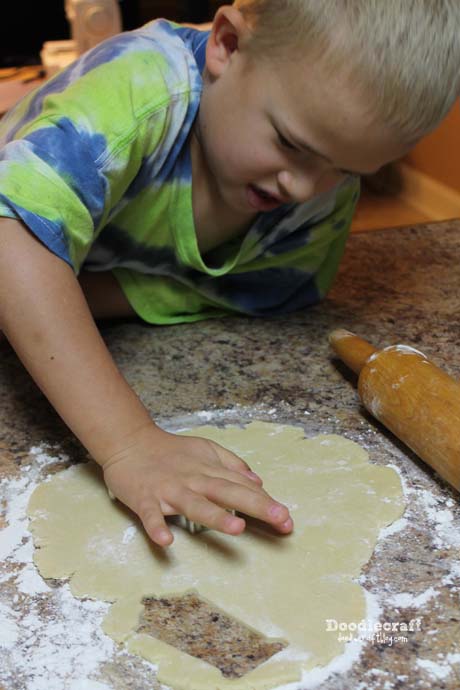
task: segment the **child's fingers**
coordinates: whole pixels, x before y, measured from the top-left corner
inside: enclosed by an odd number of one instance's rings
[[[207,482],[206,487],[202,493],[211,501],[223,507],[237,510],[238,512],[246,514],[263,521],[271,524],[277,528],[284,524],[290,517],[288,508],[270,497],[264,490],[257,487],[250,487],[224,479],[210,478]]]
[[[286,531],[283,526],[289,519],[289,509],[273,499],[260,487],[256,485],[248,486],[234,480],[238,475],[230,472],[232,479],[227,479],[220,476],[208,476],[202,475],[191,482],[188,486],[173,486],[164,498],[180,512],[192,520],[213,527],[215,520],[219,521],[225,518],[227,527],[231,525],[237,527],[238,523],[232,521],[226,509],[232,509],[271,524],[282,531]],[[230,531],[229,533],[238,533],[243,530],[238,528],[236,532]],[[216,527],[228,533],[227,528]],[[196,512],[198,505],[200,512]]]
[[[239,486],[243,486],[253,491],[255,491],[265,496],[268,496],[260,481],[256,481],[244,473],[227,468],[224,466],[206,465],[203,471],[196,474],[195,481],[190,482],[190,487],[198,491],[198,493],[204,493],[201,487],[207,484],[208,480],[225,480]]]
[[[148,535],[152,540],[152,541],[160,546],[169,546],[173,541],[173,537],[172,533],[168,527],[163,514],[158,503],[154,500],[153,500],[147,504],[145,508],[142,508],[137,512]]]
[[[245,525],[244,519],[233,515],[223,508],[217,505],[206,498],[190,490],[182,490],[180,497],[180,512],[187,516],[191,520],[197,523],[202,524],[212,529],[233,535],[237,535],[244,531]]]
[[[258,474],[252,471],[250,467],[246,462],[230,451],[216,443],[214,443],[215,450],[221,462],[227,468],[240,473],[247,477],[253,481],[262,485],[263,481]]]

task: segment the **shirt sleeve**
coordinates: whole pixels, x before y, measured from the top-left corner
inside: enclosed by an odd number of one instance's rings
[[[55,254],[70,264],[77,271],[97,231],[98,226],[106,211],[109,192],[107,181],[95,163],[94,152],[85,144],[84,137],[68,118],[59,118],[55,121],[43,119],[34,129],[24,133],[22,137],[8,143],[0,153],[0,214],[21,220],[37,238]]]
[[[50,250],[79,271],[96,237],[121,203],[146,158],[151,158],[160,147],[167,125],[171,100],[170,85],[164,74],[169,74],[165,59],[149,45],[138,45],[146,39],[121,34],[93,50],[18,104],[0,125],[0,215],[21,220]],[[180,108],[181,95],[176,94],[175,103]],[[186,95],[182,109],[186,109]]]

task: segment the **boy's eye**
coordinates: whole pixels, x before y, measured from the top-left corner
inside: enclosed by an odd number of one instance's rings
[[[277,132],[279,142],[282,146],[291,150],[297,150],[295,146],[289,141],[278,131]]]

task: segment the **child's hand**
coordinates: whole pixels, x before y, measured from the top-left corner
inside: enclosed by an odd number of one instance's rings
[[[245,529],[245,522],[242,518],[234,516],[224,509],[234,509],[269,523],[279,531],[286,534],[292,531],[293,525],[288,509],[271,498],[262,487],[262,482],[240,458],[216,443],[202,438],[175,435],[162,430],[152,424],[138,431],[124,449],[102,462],[106,484],[117,498],[138,514],[149,537],[160,546],[172,544],[173,536],[164,518],[165,515],[182,514],[191,520],[227,534],[239,534]]]

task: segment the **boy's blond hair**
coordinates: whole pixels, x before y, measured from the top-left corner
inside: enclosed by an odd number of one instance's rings
[[[233,5],[241,11],[254,33],[248,47],[256,55],[270,59],[294,58],[300,63],[303,54],[308,59],[321,59],[326,69],[352,79],[350,83],[357,87],[370,104],[369,110],[376,119],[397,132],[404,141],[412,143],[436,127],[449,111],[460,93],[460,0],[235,0]]]

